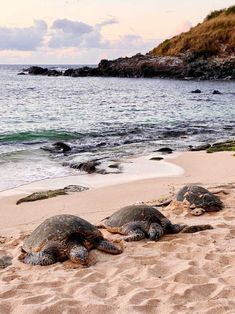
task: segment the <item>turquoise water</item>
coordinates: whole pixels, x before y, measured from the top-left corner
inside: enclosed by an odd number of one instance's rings
[[[97,78],[50,77],[38,76],[16,76],[23,66],[0,66],[0,82],[1,86],[0,101],[0,179],[0,191],[36,180],[73,174],[78,172],[62,165],[65,162],[84,161],[99,157],[104,160],[151,152],[163,146],[168,146],[181,150],[193,145],[235,137],[235,82],[199,82],[155,79]],[[74,154],[66,156],[60,154],[52,155],[41,150],[41,146],[49,145],[56,141],[63,141],[75,147]],[[198,88],[202,90],[202,94],[192,94],[191,91]],[[223,95],[211,95],[214,89],[220,90]]]

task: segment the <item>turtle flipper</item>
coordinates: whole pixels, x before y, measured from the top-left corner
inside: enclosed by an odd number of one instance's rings
[[[101,251],[112,254],[121,254],[122,252],[122,250],[116,246],[111,242],[108,242],[110,241],[103,239],[101,239],[96,243],[95,248],[96,248]]]
[[[68,256],[71,261],[75,263],[79,263],[83,265],[87,265],[88,263],[88,250],[83,246],[79,244],[75,244],[70,248]]]
[[[35,253],[31,253],[27,254],[23,260],[23,263],[28,264],[34,265],[38,265],[45,266],[53,264],[57,262],[57,258],[55,253],[51,252],[46,252],[42,251],[42,252]]]
[[[26,264],[37,265],[45,266],[53,264],[59,261],[61,253],[61,248],[60,248],[53,243],[48,243],[45,247],[44,249],[39,252],[31,252],[25,255],[25,256],[22,260],[22,262]]]
[[[124,239],[126,242],[137,241],[141,240],[145,238],[145,234],[140,228],[138,229],[130,230],[128,233],[128,234]]]
[[[139,222],[132,222],[128,223],[121,228],[121,234],[126,235],[126,237],[124,237],[124,239],[126,242],[137,241],[141,240],[145,238],[145,232],[142,230],[141,225]]]
[[[187,225],[183,228],[182,233],[193,233],[205,230],[212,229],[214,228],[212,226],[208,224],[209,225],[199,225],[187,226]]]
[[[181,232],[184,228],[188,227],[187,225],[179,224],[171,224],[170,229],[170,233],[177,233]]]
[[[159,224],[157,223],[153,223],[150,225],[149,232],[149,236],[150,240],[157,241],[161,238],[162,235],[163,237],[164,231],[163,227]]]

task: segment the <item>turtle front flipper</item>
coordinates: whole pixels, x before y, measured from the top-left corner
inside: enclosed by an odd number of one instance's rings
[[[140,229],[137,229],[129,231],[128,235],[125,237],[124,238],[124,239],[126,242],[137,241],[141,240],[145,238],[145,233]]]
[[[45,266],[53,264],[57,262],[58,260],[59,255],[59,251],[57,247],[48,245],[45,249],[39,252],[33,252],[26,254],[22,261],[22,262],[26,264],[37,265]]]
[[[116,246],[111,242],[103,238],[99,239],[98,239],[95,244],[95,248],[101,251],[112,254],[117,255],[122,253],[122,250]]]
[[[68,256],[71,261],[75,263],[79,263],[83,265],[88,265],[88,251],[83,245],[77,244],[75,244],[71,246],[68,253]]]
[[[126,242],[137,241],[144,239],[146,235],[144,231],[142,230],[141,225],[140,223],[136,222],[130,222],[132,223],[128,223],[121,228],[121,233],[127,236],[125,237],[124,238],[124,239]]]
[[[150,225],[149,232],[149,236],[150,240],[157,241],[161,238],[162,235],[163,237],[164,231],[163,227],[159,224],[157,223],[153,223]]]

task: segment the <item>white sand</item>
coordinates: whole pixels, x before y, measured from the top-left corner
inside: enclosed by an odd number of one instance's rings
[[[234,313],[235,303],[235,190],[235,158],[232,153],[207,154],[203,152],[186,152],[170,161],[186,171],[180,175],[174,172],[173,176],[140,180],[114,185],[99,187],[83,192],[32,203],[15,204],[21,195],[0,195],[0,256],[6,254],[13,256],[13,264],[0,272],[0,313],[140,313],[214,313]],[[46,218],[56,214],[69,213],[78,215],[92,222],[96,223],[120,207],[140,201],[152,203],[161,196],[166,195],[187,183],[196,183],[218,191],[222,185],[228,194],[218,193],[226,206],[221,212],[207,213],[199,217],[192,216],[184,209],[172,210],[164,208],[163,213],[174,222],[182,222],[190,224],[211,223],[215,229],[193,234],[166,235],[158,242],[145,241],[126,243],[122,255],[114,256],[93,250],[90,254],[96,262],[88,268],[73,268],[67,263],[59,263],[46,267],[25,265],[17,260],[23,240],[34,228]],[[120,235],[113,235],[103,232],[110,239],[118,239]]]

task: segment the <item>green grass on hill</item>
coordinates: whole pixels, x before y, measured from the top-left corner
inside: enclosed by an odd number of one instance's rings
[[[187,32],[181,34],[170,39],[166,40],[157,47],[152,50],[149,54],[153,55],[168,56],[176,56],[182,53],[190,52],[194,52],[198,56],[206,56],[219,55],[223,56],[235,54],[235,5],[223,10],[214,11],[207,15],[207,16],[203,22],[192,28]]]

